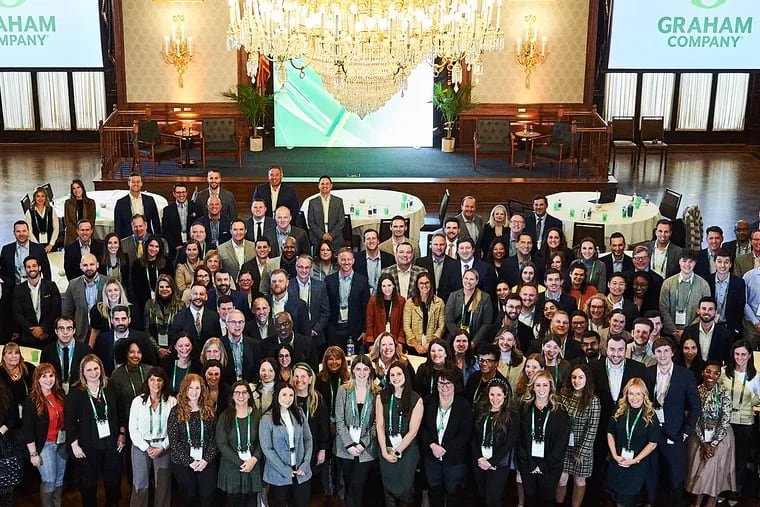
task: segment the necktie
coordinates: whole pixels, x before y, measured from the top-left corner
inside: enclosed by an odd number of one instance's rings
[[[137,257],[140,258],[143,256],[143,244],[142,240],[138,240],[137,243]]]
[[[195,319],[195,325],[197,333],[200,334],[201,330],[201,322],[200,313],[197,313]]]
[[[63,347],[63,356],[62,373],[63,381],[68,383],[69,377],[70,364],[69,353],[69,347]]]
[[[469,264],[465,264],[464,266],[464,270],[465,272],[470,269],[470,265]]]
[[[542,217],[537,217],[536,228],[536,232],[537,238],[541,238]]]
[[[663,375],[662,383],[659,387],[659,391],[657,393],[657,399],[660,406],[663,406],[668,392],[670,380],[670,373]]]
[[[260,240],[262,237],[263,239],[263,227],[262,222],[258,222],[257,227],[257,238],[255,239]]]
[[[452,243],[450,243],[447,248],[447,250],[446,255],[453,258],[454,256],[454,244]]]

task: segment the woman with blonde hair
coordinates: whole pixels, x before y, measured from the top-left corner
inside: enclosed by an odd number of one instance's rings
[[[234,365],[227,356],[226,349],[221,339],[216,337],[212,337],[207,339],[202,348],[200,357],[201,365],[201,369],[205,366],[208,361],[215,360],[219,361],[223,367],[221,381],[230,386],[236,381],[236,374],[234,369]]]
[[[609,423],[607,431],[607,440],[611,458],[607,478],[607,485],[617,505],[621,507],[632,507],[645,482],[650,469],[646,460],[655,449],[660,438],[659,426],[655,418],[655,411],[649,396],[647,387],[641,378],[632,378],[625,386],[616,411]]]
[[[589,330],[599,333],[604,329],[609,328],[609,320],[612,310],[612,306],[605,295],[601,293],[596,293],[589,297],[583,309],[586,314],[589,318],[589,322],[588,326]]]
[[[63,482],[67,461],[58,452],[59,445],[63,445],[65,437],[64,426],[64,393],[55,368],[49,363],[41,363],[35,370],[30,393],[23,406],[23,434],[32,465],[38,469],[41,478],[40,493],[41,506],[61,507]]]
[[[205,256],[203,260],[203,264],[208,270],[210,274],[210,279],[213,284],[215,274],[221,267],[221,258],[217,249],[211,249],[207,251]]]
[[[0,381],[5,381],[5,385],[10,388],[11,400],[14,407],[20,407],[26,398],[33,383],[32,379],[35,371],[35,367],[32,363],[25,361],[18,343],[10,342],[4,345],[0,362]],[[21,421],[16,422],[20,425]]]
[[[370,351],[369,356],[374,366],[376,381],[382,387],[385,385],[386,375],[391,365],[397,361],[402,363],[408,371],[410,378],[414,378],[414,372],[408,360],[401,347],[394,336],[390,333],[385,332],[377,337]]]
[[[39,187],[34,191],[31,206],[25,213],[25,220],[29,228],[29,237],[31,241],[41,244],[44,248],[47,254],[54,248],[58,238],[59,232],[59,218],[49,199],[47,192],[44,188]]]
[[[483,252],[488,252],[490,246],[495,239],[500,239],[508,245],[510,233],[508,212],[505,206],[501,204],[497,204],[492,209],[490,213],[489,218],[483,226],[482,236],[480,240],[480,250]],[[510,254],[507,249],[507,256]]]
[[[216,421],[212,400],[203,378],[197,374],[191,373],[184,377],[177,396],[177,405],[171,409],[167,424],[172,474],[175,478],[185,501],[183,505],[207,507],[213,506],[217,480],[217,463],[218,449],[215,436],[216,430]]]
[[[88,345],[93,348],[100,332],[109,330],[111,327],[111,309],[117,306],[124,306],[131,307],[127,293],[122,283],[116,278],[109,278],[104,285],[100,295],[100,299],[90,310],[89,315],[91,331],[90,332]]]

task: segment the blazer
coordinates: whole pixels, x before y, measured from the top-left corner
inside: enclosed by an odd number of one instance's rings
[[[320,194],[312,198],[308,201],[308,210],[307,219],[310,238],[312,246],[316,247],[320,244],[323,234],[328,233],[332,236],[331,246],[334,252],[338,252],[343,245],[343,229],[345,221],[345,211],[344,204],[341,198],[331,193],[329,200],[328,212],[328,216],[325,220]],[[325,222],[327,225],[327,231],[325,231]]]
[[[478,254],[482,252],[480,245],[481,238],[482,240],[485,221],[483,217],[477,214],[473,214],[473,221],[478,231],[478,237],[475,243],[476,257],[479,258],[482,256]],[[467,229],[464,217],[461,212],[454,217],[457,219],[459,226],[459,239],[469,239],[476,240],[472,238],[468,229]]]
[[[72,388],[66,397],[64,414],[67,443],[69,450],[72,442],[77,441],[86,454],[92,450],[107,448],[115,448],[120,426],[127,429],[128,423],[127,415],[121,409],[116,393],[112,386],[108,385],[103,391],[108,408],[108,419],[110,434],[106,439],[99,439],[95,416],[88,394],[78,387]]]
[[[471,343],[476,346],[483,340],[490,340],[491,337],[486,336],[487,333],[493,320],[493,307],[489,295],[485,292],[481,290],[480,301],[477,307],[469,309],[473,312],[470,327]],[[450,337],[455,336],[456,332],[461,326],[460,322],[463,308],[465,302],[463,288],[462,289],[452,292],[445,306],[445,324]]]
[[[69,346],[74,348],[70,355],[70,373],[69,382],[72,384],[79,380],[79,366],[83,358],[93,352],[87,343],[72,340]],[[41,352],[40,357],[40,363],[48,363],[52,364],[56,371],[59,379],[64,379],[63,368],[61,362],[61,356],[58,355],[57,341],[44,347]]]
[[[666,422],[660,427],[664,437],[673,441],[683,441],[683,435],[691,435],[695,430],[695,426],[701,415],[701,400],[697,390],[695,377],[689,370],[682,366],[673,363],[673,370],[670,381],[670,385],[664,403],[661,407],[655,396],[657,365],[647,368],[645,381],[649,389],[650,398],[655,408],[663,408]]]
[[[670,242],[668,245],[667,250],[666,276],[663,277],[664,279],[679,273],[680,269],[679,262],[679,258],[682,248]],[[654,254],[656,247],[656,241],[649,241],[646,246],[648,247],[650,255],[650,263],[654,261]]]
[[[743,279],[733,275],[729,277],[724,311],[725,315],[725,320],[724,324],[728,330],[732,332],[736,340],[743,334],[743,310],[746,303],[746,285]],[[715,275],[711,275],[706,278],[712,296],[716,298],[716,279]]]
[[[278,193],[277,202],[277,207],[284,206],[289,208],[293,218],[297,217],[300,210],[300,202],[295,188],[285,183],[281,183]],[[260,184],[255,187],[251,201],[259,198],[263,200],[270,216],[274,217],[276,210],[272,204],[271,189],[271,184],[268,182]]]
[[[398,276],[399,271],[397,263],[391,266],[382,270],[380,274],[387,274],[393,277],[399,295],[405,298],[410,298],[418,274],[425,272],[424,268],[413,264],[409,268],[410,275],[409,276],[409,282],[406,294],[401,293]]]
[[[22,422],[23,443],[35,443],[36,448],[36,452],[40,453],[43,447],[46,442],[50,419],[49,412],[51,404],[48,400],[44,405],[42,413],[38,415],[36,404],[31,398],[27,397],[23,402],[22,411]],[[28,455],[26,447],[23,455]],[[62,411],[61,417],[66,413]],[[61,406],[65,402],[61,400]]]
[[[544,218],[542,238],[541,239],[541,245],[544,246],[549,229],[554,228],[558,228],[559,230],[563,230],[563,225],[561,220],[545,212]],[[537,234],[536,229],[536,221],[537,219],[536,214],[532,212],[527,214],[525,218],[526,226],[525,224],[524,232],[530,234],[533,240],[534,248],[538,248]]]
[[[338,387],[336,396],[335,407],[336,441],[336,456],[345,459],[354,459],[348,451],[352,444],[361,443],[365,450],[359,457],[359,463],[371,462],[377,458],[377,443],[375,417],[376,393],[368,392],[367,402],[362,399],[362,403],[370,405],[366,408],[364,421],[357,409],[355,396],[351,396],[354,388],[348,388],[345,383]],[[359,442],[353,442],[349,430],[352,426],[361,428]]]
[[[445,465],[457,465],[467,463],[469,458],[468,444],[473,428],[473,414],[472,407],[462,395],[455,395],[449,413],[449,418],[440,445],[445,448],[446,452],[440,461]],[[424,399],[424,411],[419,433],[420,447],[424,456],[429,460],[438,461],[433,455],[429,445],[433,443],[439,444],[437,419],[438,413],[438,396],[429,396]]]
[[[291,456],[288,433],[285,424],[275,425],[272,418],[272,414],[268,411],[262,417],[259,427],[259,440],[265,459],[263,479],[266,483],[276,486],[287,486],[293,484],[293,480],[291,464]],[[291,416],[294,431],[295,457],[296,467],[304,474],[295,476],[299,484],[303,484],[310,480],[312,475],[310,463],[313,450],[313,444],[311,432],[308,424],[300,424]]]
[[[292,298],[288,297],[284,307],[285,311],[291,315],[293,322],[293,331],[297,334],[305,336],[311,336],[311,330],[308,312],[306,305],[299,297]],[[272,293],[265,296],[270,307],[274,309]]]
[[[231,218],[237,218],[237,202],[232,192],[223,188],[219,187],[218,191],[218,195],[222,205],[221,214]],[[206,204],[210,195],[208,187],[198,192],[193,200],[196,203],[203,209],[203,213],[206,214],[207,212]]]
[[[451,285],[458,276],[461,284],[461,275],[458,268],[460,264],[454,259],[445,255],[444,258],[440,278],[435,280],[436,284],[436,294],[445,302],[452,290]],[[415,264],[424,268],[435,277],[434,262],[431,254],[416,260]]]
[[[380,243],[378,247],[380,251],[389,254],[394,257],[394,264],[395,262],[395,246],[393,243],[392,238],[388,238],[388,239]],[[404,240],[412,245],[413,251],[413,258],[417,259],[421,257],[419,242],[410,238],[406,237]]]
[[[311,337],[316,347],[319,347],[326,342],[325,331],[330,314],[330,309],[326,286],[324,282],[311,278],[309,288],[309,297],[307,302],[305,302],[307,311],[309,327],[310,332],[306,335]],[[296,278],[289,279],[288,294],[288,298],[300,298],[300,293],[299,284]]]
[[[291,342],[294,352],[292,360],[292,365],[301,362],[305,362],[310,365],[315,372],[318,371],[319,361],[317,357],[315,349],[311,340],[305,336],[295,333]],[[264,339],[261,345],[263,354],[263,357],[275,357],[274,352],[277,347],[280,343],[280,339],[276,334]]]
[[[366,310],[367,315],[366,320],[366,336],[365,343],[370,344],[374,343],[376,337],[385,331],[387,317],[384,302],[379,308],[377,302],[378,294],[370,297]],[[406,299],[398,294],[392,302],[390,320],[390,331],[397,339],[398,343],[406,343],[405,333],[402,324]]]
[[[490,295],[495,293],[496,281],[492,265],[478,259],[471,260],[471,268],[476,270],[479,275],[478,288]],[[449,280],[450,285],[447,285],[447,289],[451,289],[452,292],[463,288],[462,284],[461,261],[457,261],[453,268],[452,276]],[[456,272],[456,277],[453,276],[453,272]]]
[[[21,345],[40,349],[49,343],[55,341],[56,337],[54,330],[55,321],[61,314],[61,298],[59,290],[55,283],[44,278],[39,281],[40,320],[37,319],[31,296],[31,291],[27,281],[16,286],[12,295],[13,314],[18,330],[21,334]],[[30,328],[40,326],[47,335],[47,339],[40,340],[31,335]]]
[[[541,472],[546,476],[558,475],[562,471],[564,459],[568,446],[569,437],[571,429],[570,418],[564,410],[551,411],[547,414],[548,419],[546,426],[544,457],[540,458],[533,457],[531,450],[532,442],[531,429],[532,411],[529,406],[523,406],[519,424],[519,435],[516,446],[517,452],[516,461],[521,474],[529,475],[536,467],[540,467]]]
[[[348,324],[347,335],[356,339],[366,331],[366,309],[370,296],[367,278],[354,271],[348,301]],[[334,334],[338,326],[340,311],[340,304],[339,281],[340,271],[327,276],[325,280],[330,309],[330,317],[328,321],[327,330],[328,336]]]
[[[221,336],[221,328],[219,320],[219,316],[216,311],[206,308],[203,310],[201,318],[201,329],[199,334],[195,326],[195,320],[189,307],[182,309],[174,318],[169,328],[170,349],[173,349],[175,343],[179,337],[186,334],[191,340],[193,347],[192,358],[195,363],[200,357],[201,348],[208,338]]]
[[[633,274],[635,270],[631,257],[624,253],[622,260],[622,273],[626,278],[628,286],[631,284]],[[603,263],[606,269],[607,280],[614,272],[614,265],[612,252],[599,257],[599,261]],[[607,286],[598,289],[602,292],[607,292]]]
[[[231,225],[231,218],[222,214],[219,220],[219,231],[216,246],[212,242],[210,225],[211,221],[209,215],[204,215],[195,222],[203,225],[206,232],[206,250],[216,248],[223,243],[231,239],[230,227]]]
[[[76,199],[72,198],[67,198],[64,204],[64,215],[65,237],[64,244],[67,245],[77,238],[77,208]],[[87,197],[83,197],[83,213],[80,219],[87,218],[94,224],[96,220],[96,202],[91,198]]]
[[[186,235],[182,234],[181,224],[177,202],[170,203],[163,211],[162,224],[162,235],[167,242],[169,247],[169,256],[174,256],[177,248],[185,243],[185,239],[189,236],[190,226],[204,214],[204,209],[194,201],[189,200],[185,202],[187,216],[186,223]]]
[[[737,250],[737,243],[738,243],[736,239],[730,241],[724,242],[721,247],[721,248],[725,250],[730,254],[732,262],[732,266],[736,267],[735,266],[736,256]]]
[[[734,336],[733,332],[723,326],[717,324],[716,322],[713,329],[712,340],[711,338],[708,354],[708,360],[714,360],[719,361],[724,365],[728,365],[731,355],[731,350],[734,340]],[[697,356],[702,357],[702,350],[700,342],[700,323],[696,323],[688,326],[685,328],[681,338],[681,343],[690,338],[694,340],[697,346]]]
[[[415,304],[409,299],[404,306],[403,317],[403,333],[406,339],[406,343],[411,346],[421,341],[424,330],[423,325],[423,315],[421,306]],[[443,337],[446,329],[445,324],[445,304],[441,298],[434,296],[428,310],[428,321],[426,339],[428,342],[433,339]]]
[[[733,274],[741,278],[749,271],[751,271],[754,267],[754,255],[751,251],[749,254],[744,254],[737,257],[736,258],[733,270]]]
[[[600,428],[605,428],[617,408],[619,397],[623,395],[623,390],[626,384],[633,378],[640,378],[644,380],[646,376],[646,367],[640,362],[630,359],[625,359],[620,391],[617,398],[613,398],[610,390],[606,359],[602,358],[602,360],[588,363],[589,367],[592,372],[596,393],[599,398],[601,406],[600,424]],[[606,438],[603,445],[606,446]]]
[[[353,268],[355,272],[369,278],[366,250],[362,250],[355,254],[355,260]],[[378,274],[378,278],[380,273],[387,268],[396,264],[395,257],[387,252],[380,251],[380,271]]]
[[[311,253],[311,245],[306,230],[291,224],[289,236],[292,236],[296,241],[296,255],[309,254]],[[270,242],[271,248],[270,257],[277,257],[281,255],[281,251],[279,242],[277,238],[277,228],[275,227],[264,231],[264,235]]]
[[[64,269],[67,280],[71,280],[83,274],[80,268],[81,256],[81,247],[76,235],[73,241],[68,243],[64,248]],[[104,244],[102,240],[91,238],[90,243],[90,252],[100,261],[104,253]]]
[[[233,301],[234,307],[244,313],[245,319],[248,320],[254,318],[250,307],[248,304],[246,296],[242,292],[235,290],[231,290],[229,294]],[[204,306],[209,310],[216,311],[218,304],[218,294],[215,288],[210,288],[207,293],[207,300]]]
[[[99,357],[103,364],[104,370],[107,376],[111,376],[116,366],[115,357],[121,353],[125,355],[127,345],[130,341],[134,341],[138,342],[143,353],[142,363],[148,365],[153,365],[157,364],[157,359],[155,355],[156,346],[150,336],[145,332],[133,329],[129,329],[129,338],[114,341],[114,334],[112,329],[98,333],[92,352]]]
[[[696,264],[693,272],[705,279],[709,278],[710,276],[714,276],[714,272],[710,273],[709,250],[706,248],[698,251],[697,256]]]
[[[234,250],[234,246],[231,239],[217,246],[223,268],[228,271],[233,281],[237,279],[240,268],[246,262],[256,257],[255,243],[247,240],[243,240],[244,261],[240,265]]]
[[[577,309],[577,302],[575,298],[564,292],[562,292],[559,299],[559,305],[560,309],[566,312],[570,315]],[[543,315],[543,309],[547,300],[547,293],[545,292],[539,294],[536,301],[535,308],[536,315]]]
[[[75,336],[77,341],[86,342],[89,335],[89,310],[86,295],[84,275],[75,279],[70,282],[63,298],[62,307],[62,315],[73,316],[76,328],[76,332]],[[95,283],[97,288],[96,292],[99,300],[102,291],[107,281],[107,277],[99,273],[95,277]]]
[[[132,229],[131,222],[134,214],[131,208],[130,196],[128,194],[117,200],[114,209],[114,230],[120,239],[132,235]],[[141,196],[143,205],[143,214],[146,220],[148,233],[153,234],[161,234],[161,225],[157,206],[153,197],[142,192]]]
[[[259,376],[259,367],[264,356],[262,350],[262,344],[250,337],[242,335],[243,351],[242,378],[250,382],[258,382]],[[232,347],[228,336],[223,336],[221,340],[226,350],[228,361],[234,372],[234,361],[232,351]]]
[[[263,222],[262,233],[270,242],[270,246],[274,248],[273,242],[275,237],[274,230],[276,227],[276,223],[273,218],[265,215]],[[252,216],[245,220],[246,234],[245,239],[249,241],[255,242],[257,238],[256,237],[257,226]],[[270,257],[274,256],[270,252]],[[268,235],[271,231],[272,235]]]
[[[502,270],[510,287],[513,287],[521,283],[520,274],[520,265],[517,255],[513,255],[503,260],[502,265]],[[535,280],[539,283],[543,283],[544,279],[544,262],[540,256],[532,255],[530,260],[535,264]]]
[[[144,309],[145,305],[151,298],[151,291],[156,289],[151,286],[148,274],[142,265],[140,260],[135,260],[130,267],[129,290],[130,296],[130,300],[133,304],[132,319],[133,326],[137,329],[142,329],[144,325]],[[171,259],[165,256],[165,264],[163,268],[156,270],[156,280],[162,273],[173,277],[175,273],[174,267]]]
[[[15,277],[16,273],[15,255],[16,249],[16,242],[14,241],[3,246],[0,252],[0,276],[5,284],[5,288],[10,292],[9,288],[16,285],[16,281]],[[28,245],[29,255],[38,259],[43,277],[48,280],[52,280],[50,264],[43,245],[33,242],[29,240]]]

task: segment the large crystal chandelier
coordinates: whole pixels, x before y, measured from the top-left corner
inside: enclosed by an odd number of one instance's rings
[[[321,76],[331,94],[352,112],[360,112],[345,102],[361,103],[364,113],[369,105],[384,104],[396,91],[405,89],[408,73],[426,59],[438,72],[447,67],[451,72],[454,85],[461,83],[463,76],[463,64],[477,75],[482,69],[481,54],[502,49],[504,40],[500,25],[502,0],[440,0],[230,0],[229,9],[230,21],[227,34],[227,49],[245,49],[248,54],[247,72],[252,78],[256,75],[260,54],[272,61],[281,83],[287,82],[287,63],[300,70],[310,65]],[[305,62],[299,67],[295,59]]]

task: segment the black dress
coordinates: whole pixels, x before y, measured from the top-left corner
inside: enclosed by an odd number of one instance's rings
[[[639,463],[628,468],[623,468],[615,461],[610,459],[607,481],[608,488],[619,503],[625,504],[625,497],[631,498],[639,493],[644,485],[649,470],[648,461],[651,457],[647,457]],[[633,428],[631,440],[631,446],[634,452],[634,456],[638,455],[649,442],[659,442],[659,428],[654,419],[647,427],[642,418]],[[630,419],[623,415],[617,419],[611,418],[608,427],[607,433],[613,435],[615,439],[616,451],[620,456],[623,446],[627,445],[626,428],[628,418],[632,427],[637,412],[630,412]]]

